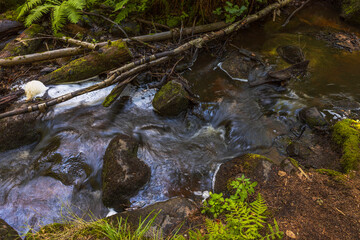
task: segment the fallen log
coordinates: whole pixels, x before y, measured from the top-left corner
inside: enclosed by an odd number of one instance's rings
[[[39,80],[47,84],[57,84],[62,83],[75,82],[92,77],[99,74],[114,68],[119,67],[123,63],[127,61],[131,60],[132,56],[131,52],[127,47],[125,43],[119,40],[109,45],[101,48],[101,51],[97,52],[92,52],[85,56],[72,61],[60,68],[46,75],[42,76]]]
[[[78,96],[85,94],[89,92],[104,88],[116,83],[122,80],[127,79],[127,80],[122,82],[121,84],[124,85],[128,84],[132,79],[131,76],[141,72],[148,68],[165,62],[169,60],[169,57],[164,57],[153,61],[150,63],[143,64],[132,69],[124,73],[117,77],[113,76],[103,81],[86,88],[75,91],[58,97],[53,99],[48,100],[42,103],[38,104],[31,105],[11,111],[0,114],[0,119],[21,114],[28,113],[36,111],[47,108],[66,101]]]
[[[42,39],[34,38],[35,35],[43,31],[43,27],[37,24],[33,24],[22,33],[15,39],[8,43],[0,53],[0,58],[9,58],[9,59],[13,56],[28,54],[34,52],[38,48],[42,41]],[[29,40],[29,41],[25,41],[25,40]]]
[[[148,68],[162,63],[168,61],[173,56],[185,51],[193,46],[198,47],[202,47],[203,44],[213,39],[214,38],[228,34],[238,30],[244,25],[255,21],[265,16],[269,13],[284,6],[293,1],[294,0],[283,0],[283,1],[272,4],[263,9],[257,13],[251,15],[240,21],[234,23],[224,29],[221,30],[190,41],[171,51],[156,54],[125,65],[122,67],[114,71],[110,77],[103,81],[86,88],[78,90],[44,102],[39,104],[29,106],[0,114],[0,119],[7,117],[26,113],[36,111],[40,109],[46,109],[46,108],[68,100],[80,95],[106,87],[125,79],[129,79],[122,84],[128,84],[131,76],[137,73],[139,73]]]
[[[5,20],[0,20],[0,40],[4,38],[8,37],[15,34],[19,31],[23,29],[24,29],[24,25],[22,23],[15,21],[8,20],[4,19]]]
[[[0,66],[14,66],[14,65],[30,63],[38,61],[42,61],[71,56],[82,54],[89,51],[88,49],[84,49],[76,47],[67,48],[49,51],[42,53],[38,53],[34,54],[8,58],[0,59]],[[131,39],[127,38],[123,39],[124,42],[136,41],[141,42],[160,41],[169,39],[180,36],[180,30],[173,30],[171,31],[163,32],[152,35],[148,35],[133,37]],[[187,35],[213,31],[220,29],[228,25],[224,22],[219,22],[210,24],[207,25],[197,26],[193,28],[184,28],[182,34]],[[107,45],[111,44],[111,42],[102,42],[95,45],[98,47],[103,47]]]

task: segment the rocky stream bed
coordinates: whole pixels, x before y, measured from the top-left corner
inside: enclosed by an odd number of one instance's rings
[[[321,1],[315,1],[298,13],[286,27],[280,27],[286,16],[260,22],[231,36],[225,43],[209,45],[207,49],[199,51],[195,62],[183,61],[188,65],[160,89],[152,87],[153,75],[146,73],[138,75],[136,84],[127,85],[120,97],[110,108],[100,105],[113,88],[112,86],[83,95],[58,105],[46,112],[34,112],[0,120],[0,235],[25,234],[31,227],[37,230],[42,226],[62,221],[69,213],[64,208],[85,218],[90,211],[95,217],[103,218],[115,210],[118,216],[127,217],[130,223],[137,224],[139,216],[145,217],[154,210],[163,209],[156,221],[167,235],[184,221],[183,230],[196,227],[204,220],[199,211],[203,195],[210,191],[226,193],[228,181],[244,174],[259,183],[257,190],[263,194],[273,217],[277,219],[281,230],[285,232],[285,239],[360,239],[360,178],[356,170],[360,155],[359,146],[349,158],[356,160],[345,164],[343,146],[333,138],[337,134],[333,126],[341,119],[360,120],[360,28],[348,25],[339,18],[337,12]],[[0,69],[2,79],[15,78],[17,70],[22,72],[13,85],[14,89],[27,80],[45,76],[60,66],[59,61],[27,67]],[[100,81],[100,76],[83,82],[53,85],[47,84],[49,97],[57,97]],[[9,110],[24,104],[24,97],[2,111]],[[349,123],[351,130],[358,122]],[[1,239],[17,239],[11,237]]]

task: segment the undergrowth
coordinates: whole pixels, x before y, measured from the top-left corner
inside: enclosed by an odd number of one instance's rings
[[[62,29],[66,22],[77,23],[80,21],[85,10],[99,12],[103,11],[105,16],[110,17],[118,24],[131,16],[139,17],[144,16],[158,21],[167,24],[171,27],[179,26],[180,23],[193,25],[193,19],[200,23],[205,23],[209,21],[213,21],[224,20],[229,23],[244,17],[252,11],[258,9],[267,3],[267,0],[258,0],[254,1],[244,0],[210,0],[206,1],[190,0],[172,0],[168,1],[164,0],[28,0],[20,7],[18,19],[24,19],[25,25],[29,26],[33,23],[38,22],[45,17],[50,18],[53,32],[55,33]],[[106,9],[111,9],[110,14]]]
[[[252,183],[243,174],[242,177],[238,178],[230,184],[234,193],[229,197],[224,197],[222,193],[219,194],[211,193],[210,198],[204,202],[204,207],[202,212],[216,218],[217,219],[206,219],[206,223],[207,234],[203,235],[198,231],[191,231],[190,235],[192,239],[212,239],[216,240],[235,239],[243,240],[252,239],[281,239],[283,234],[279,229],[278,225],[275,219],[273,225],[267,223],[267,206],[260,192],[253,201],[250,200],[255,191],[254,188],[257,184],[256,182]]]

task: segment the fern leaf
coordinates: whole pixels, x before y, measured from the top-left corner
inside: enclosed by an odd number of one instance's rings
[[[27,0],[21,7],[20,11],[17,18],[18,19],[25,15],[28,12],[35,7],[39,5],[44,1],[42,0]]]
[[[117,11],[123,8],[129,1],[130,0],[123,0],[121,1],[115,5],[115,7],[114,11]]]
[[[55,6],[50,4],[46,4],[36,7],[36,8],[31,10],[29,15],[26,17],[25,22],[25,26],[27,27],[31,25],[33,23],[37,21],[42,17],[49,12],[52,7],[54,7]]]
[[[70,22],[75,24],[80,20],[82,15],[77,11],[78,10],[70,6],[67,6],[65,11],[66,11],[67,18]]]
[[[77,10],[82,10],[84,9],[86,5],[86,1],[84,0],[68,0],[66,3],[66,5],[70,6]]]
[[[54,6],[52,13],[52,28],[54,32],[55,33],[63,27],[66,21],[66,3],[65,5],[64,3],[59,6]]]

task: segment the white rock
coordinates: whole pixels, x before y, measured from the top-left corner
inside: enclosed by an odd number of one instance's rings
[[[41,82],[37,80],[34,80],[27,83],[26,84],[24,88],[26,96],[26,100],[28,101],[32,99],[36,96],[42,94],[44,94],[48,88]]]

